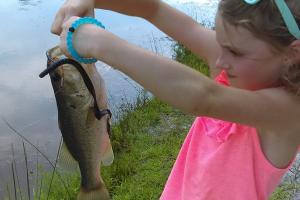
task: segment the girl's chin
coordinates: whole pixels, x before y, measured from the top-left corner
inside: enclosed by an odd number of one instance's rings
[[[240,89],[249,90],[258,90],[263,88],[255,86],[248,84],[244,84],[240,83],[233,79],[229,79],[230,85],[232,87]]]
[[[241,89],[254,91],[255,90],[263,89],[265,87],[263,87],[256,85],[250,83],[240,82],[240,80],[237,76],[233,76],[233,77],[228,76],[228,79],[230,86],[236,88]]]

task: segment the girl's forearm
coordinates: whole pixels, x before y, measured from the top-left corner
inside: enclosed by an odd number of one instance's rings
[[[173,60],[160,56],[148,51],[130,44],[112,34],[105,32],[100,32],[95,42],[99,48],[94,52],[93,56],[98,59],[123,72],[129,76],[155,95],[162,100],[185,112],[196,115],[202,115],[206,113],[207,105],[206,107],[207,101],[209,95],[210,87],[215,84],[208,78],[194,70]]]
[[[161,0],[94,0],[94,7],[96,8],[110,10],[121,13],[127,15],[141,17],[147,19],[147,18],[151,18],[155,14],[158,9],[159,4]]]
[[[153,16],[147,19],[147,20],[153,24],[158,28],[171,37],[183,44],[189,47],[189,49],[193,50],[193,45],[190,44],[190,35],[193,34],[195,29],[200,29],[198,28],[202,26],[196,22],[193,18],[178,10],[163,2],[160,2],[157,10]]]

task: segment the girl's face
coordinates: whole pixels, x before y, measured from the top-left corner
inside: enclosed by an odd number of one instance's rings
[[[216,67],[226,71],[231,85],[238,88],[251,90],[255,90],[272,87],[278,87],[280,84],[279,78],[280,79],[283,63],[283,56],[276,54],[271,50],[271,46],[264,41],[256,38],[246,29],[242,27],[237,27],[233,26],[228,23],[224,24],[224,22],[219,15],[216,18],[216,39],[220,46],[220,53],[216,63]]]

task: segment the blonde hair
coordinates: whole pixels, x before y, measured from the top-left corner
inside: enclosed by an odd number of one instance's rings
[[[275,52],[280,53],[284,49],[290,45],[296,39],[288,30],[277,6],[273,0],[262,0],[258,3],[254,5],[250,5],[244,2],[244,0],[222,0],[219,4],[218,11],[224,21],[234,26],[240,26],[247,29],[249,31],[256,37],[269,43]],[[293,63],[288,66],[284,66],[281,81],[287,90],[291,91],[300,96],[300,63]],[[290,9],[297,23],[300,27],[300,0],[284,0]]]

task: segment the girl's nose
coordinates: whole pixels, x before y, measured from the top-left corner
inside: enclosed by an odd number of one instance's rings
[[[221,56],[216,60],[216,67],[222,70],[228,70],[230,67],[230,65],[226,62],[224,60]]]

